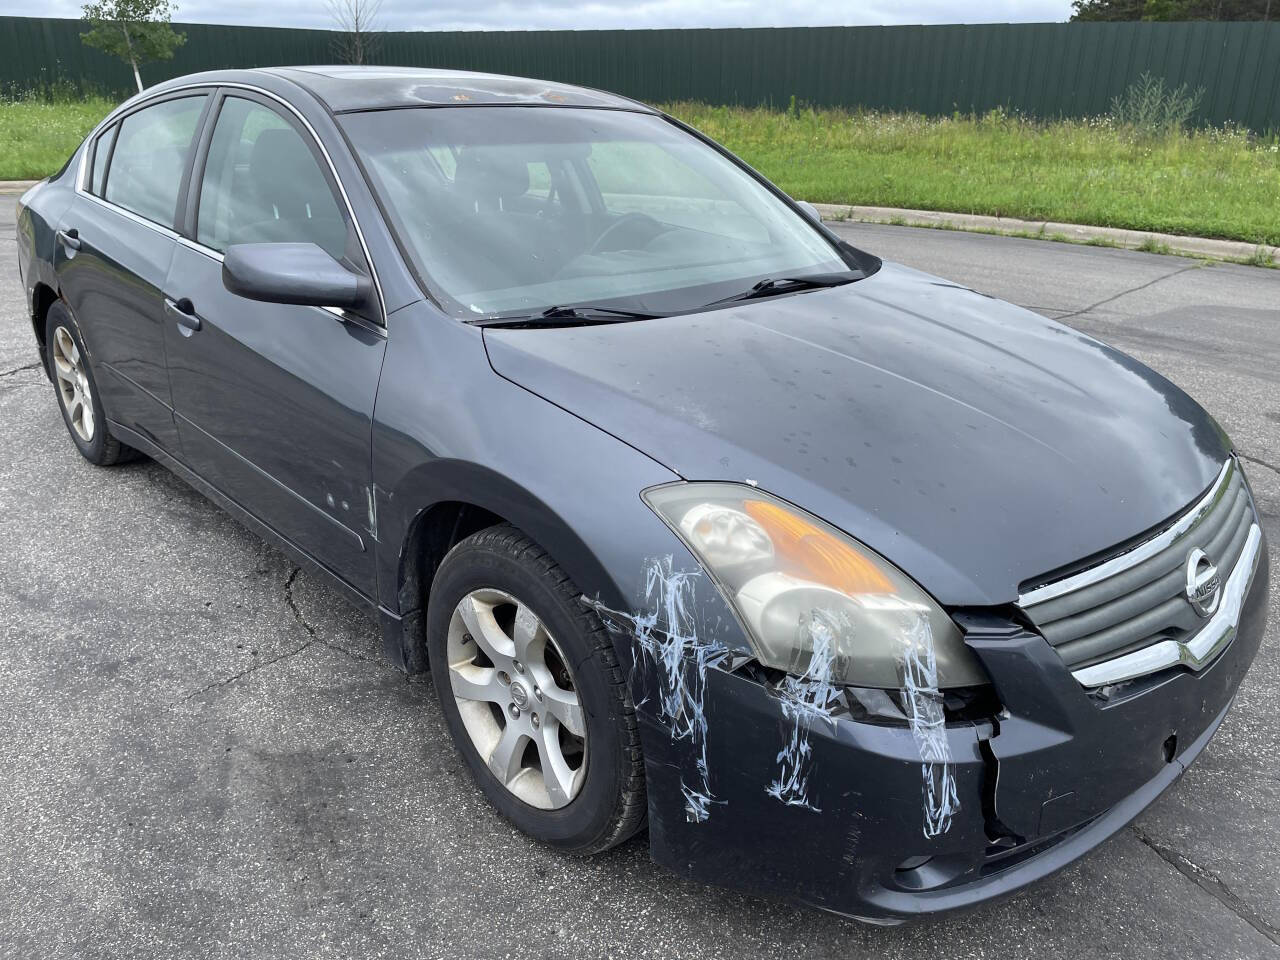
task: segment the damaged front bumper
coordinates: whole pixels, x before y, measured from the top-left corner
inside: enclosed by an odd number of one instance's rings
[[[783,691],[744,670],[706,669],[698,695],[704,738],[680,736],[654,701],[638,701],[648,778],[651,852],[655,860],[689,877],[757,893],[783,896],[867,921],[894,923],[912,916],[970,906],[1012,892],[1061,868],[1121,829],[1178,778],[1219,727],[1261,642],[1265,627],[1269,562],[1264,544],[1232,643],[1197,673],[1179,666],[1111,688],[1102,695],[1084,688],[1042,637],[1009,619],[983,613],[955,617],[991,677],[1000,708],[988,719],[949,720],[924,741],[916,724],[876,721],[848,712],[809,717],[801,727]],[[791,802],[777,789],[780,769],[800,763],[805,783],[803,802]],[[690,784],[701,785],[696,805],[690,802]],[[940,791],[946,816],[938,817]]]

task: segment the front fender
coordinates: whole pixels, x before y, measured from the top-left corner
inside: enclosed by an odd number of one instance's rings
[[[388,348],[375,409],[373,442],[379,603],[390,612],[407,613],[401,594],[405,548],[415,520],[437,503],[460,502],[484,509],[514,524],[550,553],[586,595],[613,609],[631,610],[644,593],[647,561],[673,556],[677,565],[697,570],[696,560],[639,496],[646,487],[680,479],[664,466],[596,427],[497,375],[489,366],[480,330],[443,315],[424,302],[394,313],[389,320]]]

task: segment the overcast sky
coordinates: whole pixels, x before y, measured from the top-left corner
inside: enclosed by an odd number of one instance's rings
[[[514,29],[560,29],[720,27],[1056,21],[1069,18],[1070,0],[904,0],[896,3],[891,0],[826,5],[807,0],[572,0],[440,0],[436,2],[384,0],[378,22],[385,29],[401,30]],[[325,0],[179,0],[175,21],[291,26],[328,27],[333,24]],[[79,17],[81,5],[77,0],[48,0],[40,6],[40,16]],[[36,12],[29,2],[0,0],[0,14],[31,15]]]

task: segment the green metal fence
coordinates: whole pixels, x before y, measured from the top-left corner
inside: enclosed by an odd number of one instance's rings
[[[387,32],[380,39],[378,62],[492,71],[584,84],[655,102],[686,99],[722,104],[785,105],[793,95],[805,103],[941,113],[983,111],[1002,106],[1043,118],[1096,115],[1143,72],[1205,90],[1198,120],[1216,125],[1231,122],[1261,131],[1280,129],[1280,23],[1091,23],[602,31],[462,32]],[[80,21],[0,16],[0,91],[11,94],[64,82],[77,89],[128,92],[132,80],[124,65],[82,45]],[[331,33],[318,30],[179,24],[188,39],[172,61],[143,66],[144,83],[205,69],[332,62]]]

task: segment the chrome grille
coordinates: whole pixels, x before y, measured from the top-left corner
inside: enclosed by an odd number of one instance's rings
[[[1089,678],[1118,677],[1120,673],[1095,666],[1128,657],[1127,676],[1136,676],[1134,665],[1145,661],[1134,653],[1161,643],[1174,654],[1173,663],[1191,661],[1176,655],[1202,631],[1211,626],[1215,634],[1235,625],[1229,610],[1208,620],[1197,614],[1186,598],[1186,563],[1193,549],[1202,549],[1216,566],[1223,585],[1228,585],[1243,555],[1248,566],[1235,581],[1230,596],[1238,607],[1256,562],[1258,538],[1253,507],[1235,459],[1228,461],[1206,496],[1164,530],[1147,541],[1079,573],[1031,590],[1019,597],[1019,605],[1080,681],[1092,686]],[[1149,669],[1169,658],[1145,657]]]

